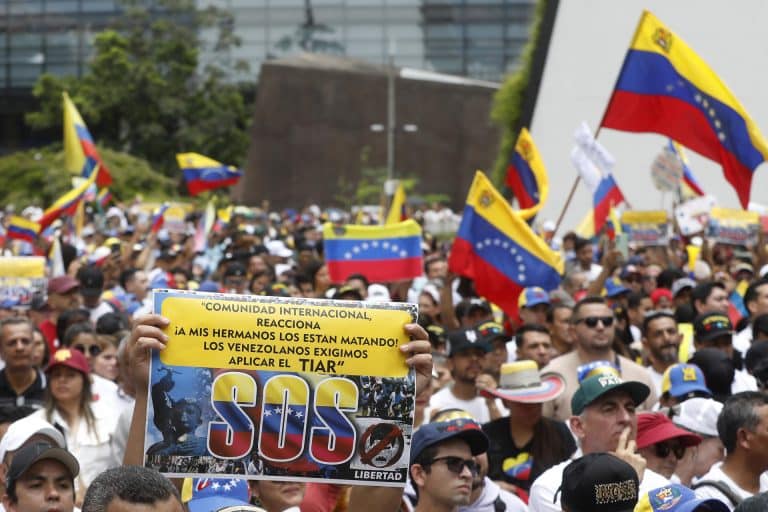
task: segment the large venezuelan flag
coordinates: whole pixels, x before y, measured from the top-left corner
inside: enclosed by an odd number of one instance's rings
[[[242,177],[242,172],[234,167],[225,165],[206,156],[195,153],[182,153],[176,155],[178,165],[182,169],[185,182],[186,182],[189,194],[193,196],[205,191],[233,185]]]
[[[15,215],[11,216],[7,231],[7,237],[11,239],[23,240],[30,243],[34,243],[40,231],[40,224],[19,216]]]
[[[524,287],[538,286],[550,291],[558,287],[564,264],[559,254],[551,250],[542,239],[534,233],[525,221],[518,216],[482,172],[477,171],[469,192],[461,223],[449,259],[449,267],[453,272],[473,279],[478,294],[493,302],[510,315],[516,315],[518,296]]]
[[[517,214],[524,219],[529,219],[536,215],[546,202],[548,195],[548,176],[543,162],[530,134],[526,128],[522,128],[507,168],[506,183],[516,198],[520,209]]]
[[[77,209],[78,204],[82,200],[88,189],[96,180],[98,173],[91,173],[91,175],[79,185],[66,193],[59,198],[49,207],[45,210],[43,216],[38,222],[43,230],[47,228],[55,219],[65,214],[70,215],[74,215]]]
[[[97,172],[96,183],[98,187],[106,187],[113,182],[110,174],[99,154],[89,131],[78,111],[66,92],[63,92],[63,117],[65,160],[65,166],[70,172],[79,173],[86,178],[90,177],[93,172]]]
[[[736,191],[742,206],[748,208],[753,173],[756,167],[768,158],[768,143],[741,104],[717,75],[685,42],[674,34],[650,12],[645,11],[641,18],[601,125],[608,128],[636,132],[653,132],[666,135],[706,157],[721,164],[726,178]]]
[[[372,282],[388,282],[409,279],[420,276],[423,271],[422,266],[421,227],[414,220],[407,220],[399,223],[381,226],[346,225],[338,226],[328,223],[323,226],[325,259],[332,282],[343,282],[349,275],[357,273],[363,274]]]

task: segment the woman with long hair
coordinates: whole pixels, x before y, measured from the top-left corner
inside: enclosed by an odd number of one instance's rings
[[[68,348],[63,348],[54,353],[46,370],[49,380],[46,392],[44,409],[37,410],[34,414],[54,425],[62,431],[66,440],[68,449],[79,461],[81,469],[76,481],[76,503],[81,503],[87,488],[95,477],[107,469],[119,466],[121,462],[113,447],[112,434],[108,425],[115,423],[107,420],[109,412],[94,406],[92,399],[89,365],[85,357],[80,351]]]

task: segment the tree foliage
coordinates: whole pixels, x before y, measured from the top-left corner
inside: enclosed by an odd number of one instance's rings
[[[545,11],[548,0],[538,0],[532,26],[531,35],[521,54],[521,61],[518,69],[507,77],[495,95],[491,117],[500,127],[502,131],[500,147],[491,177],[497,185],[503,183],[505,176],[509,158],[514,148],[520,128],[520,117],[522,113],[522,108],[529,83],[533,55],[538,39],[541,22]]]
[[[19,209],[33,204],[44,208],[49,206],[59,197],[72,188],[71,174],[64,170],[64,155],[61,145],[57,144],[43,148],[19,152],[0,158],[0,180],[5,183],[14,185],[0,188],[0,204],[15,204]],[[126,154],[99,147],[100,152],[106,164],[112,171],[114,182],[112,189],[118,199],[125,200],[141,195],[146,198],[160,200],[175,194],[176,181],[153,170],[147,162]]]
[[[62,123],[61,91],[67,90],[89,128],[94,139],[105,146],[145,159],[168,176],[180,176],[174,159],[177,152],[195,151],[227,163],[238,165],[244,160],[248,142],[247,130],[251,109],[247,99],[253,95],[255,85],[237,84],[227,79],[237,68],[218,64],[228,60],[224,57],[214,59],[217,64],[203,64],[200,57],[205,44],[211,45],[215,55],[223,56],[238,41],[232,30],[233,22],[230,14],[214,8],[198,11],[193,0],[161,0],[157,2],[125,0],[125,15],[117,19],[113,25],[95,36],[93,58],[82,78],[60,77],[47,74],[40,77],[32,92],[40,100],[40,110],[27,115],[26,120],[33,128],[48,129],[60,127]],[[206,43],[201,35],[215,34],[214,40]]]

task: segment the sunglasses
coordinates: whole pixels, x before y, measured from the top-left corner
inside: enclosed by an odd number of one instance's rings
[[[662,458],[668,457],[673,452],[677,460],[681,460],[685,456],[686,447],[679,444],[671,445],[665,442],[661,443],[658,443],[654,445],[655,452],[657,457]]]
[[[477,475],[479,471],[479,464],[472,459],[465,459],[455,456],[446,456],[432,459],[432,461],[427,465],[431,465],[437,462],[444,461],[448,470],[457,475],[460,475],[465,467],[468,469],[473,476]]]
[[[78,344],[71,347],[86,355],[90,355],[92,357],[98,356],[101,352],[101,348],[97,345],[90,345],[86,346],[81,344]]]
[[[597,327],[598,323],[601,321],[604,327],[609,327],[613,325],[614,321],[614,316],[604,316],[600,317],[596,316],[590,316],[579,319],[576,323],[585,323],[589,328],[593,328]]]

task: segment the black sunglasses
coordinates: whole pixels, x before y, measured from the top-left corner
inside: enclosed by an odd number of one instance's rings
[[[668,457],[673,452],[677,460],[681,460],[685,456],[686,447],[679,444],[671,445],[665,442],[660,443],[656,443],[654,446],[655,452],[657,457],[662,458]]]
[[[446,456],[444,457],[438,457],[431,460],[428,465],[434,464],[435,462],[444,461],[448,470],[457,475],[460,475],[465,466],[470,471],[473,476],[477,475],[479,471],[479,464],[472,459],[465,459],[455,456]]]
[[[614,316],[591,316],[578,319],[576,323],[585,323],[589,328],[593,328],[597,327],[598,323],[601,321],[604,327],[609,327],[613,325],[614,321]]]
[[[101,348],[97,345],[93,345],[85,346],[81,344],[78,344],[71,347],[86,355],[86,350],[89,355],[93,357],[98,356],[101,352]]]

